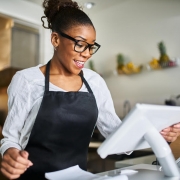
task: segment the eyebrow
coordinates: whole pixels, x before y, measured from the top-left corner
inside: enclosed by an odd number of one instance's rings
[[[77,36],[74,38],[78,37],[84,40],[84,41],[88,41],[86,39],[80,36]],[[96,40],[93,40],[94,43]]]

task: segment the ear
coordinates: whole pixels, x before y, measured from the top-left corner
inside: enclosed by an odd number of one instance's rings
[[[54,47],[55,47],[59,46],[60,42],[59,36],[58,33],[54,32],[52,32],[51,37],[51,42]]]

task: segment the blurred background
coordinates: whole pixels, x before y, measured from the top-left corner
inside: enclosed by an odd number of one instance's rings
[[[78,0],[85,12],[89,15],[93,22],[97,32],[97,41],[101,46],[100,50],[89,61],[85,66],[94,70],[100,74],[107,83],[113,99],[116,112],[122,120],[136,103],[143,103],[180,106],[180,85],[179,81],[180,73],[180,13],[180,0],[93,0],[89,2],[85,0]],[[0,0],[0,126],[2,127],[7,114],[7,88],[15,72],[19,70],[40,64],[44,64],[51,59],[53,52],[53,48],[50,41],[50,30],[43,29],[41,25],[41,15],[43,17],[42,0]],[[122,155],[118,156],[111,156],[102,161],[97,154],[96,150],[104,139],[96,128],[89,148],[88,165],[90,171],[95,173],[115,168],[115,162],[133,158],[144,157],[154,153],[150,150],[134,152],[131,156]],[[174,151],[174,156],[179,157],[179,150],[180,144],[178,140],[177,143],[171,145]]]

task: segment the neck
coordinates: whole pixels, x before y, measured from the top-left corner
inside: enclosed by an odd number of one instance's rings
[[[60,61],[55,58],[53,58],[51,60],[50,69],[50,73],[51,75],[55,75],[68,76],[66,77],[71,76],[75,76],[67,70]]]

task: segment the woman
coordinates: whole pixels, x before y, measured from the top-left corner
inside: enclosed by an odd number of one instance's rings
[[[107,137],[121,122],[115,112],[109,91],[103,79],[93,71],[83,68],[86,62],[101,46],[96,42],[96,31],[90,19],[79,7],[77,3],[70,0],[65,1],[55,0],[45,0],[43,4],[45,16],[41,18],[47,18],[48,24],[48,28],[52,30],[51,39],[52,44],[54,47],[54,55],[47,65],[34,67],[17,72],[12,81],[8,89],[9,101],[9,112],[3,130],[4,139],[2,140],[1,153],[3,157],[1,165],[1,172],[7,177],[11,179],[29,180],[36,179],[40,180],[45,178],[44,173],[64,169],[78,164],[82,169],[86,170],[86,163],[88,147],[93,130],[96,124],[103,135]],[[169,140],[175,140],[179,131],[179,125],[175,125],[178,127],[171,127],[172,134],[168,135],[170,128],[164,130],[164,137]]]

